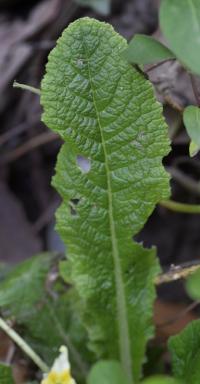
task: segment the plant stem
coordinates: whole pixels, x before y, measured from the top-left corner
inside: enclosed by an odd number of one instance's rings
[[[19,83],[15,81],[14,80],[13,87],[15,88],[19,88],[25,90],[27,90],[38,95],[41,95],[41,93],[40,89],[30,86],[26,84]]]
[[[181,203],[171,200],[164,200],[166,201],[161,201],[159,204],[164,207],[173,211],[177,212],[193,214],[200,214],[200,205],[192,204],[187,204]]]
[[[48,372],[49,371],[49,367],[43,361],[32,349],[25,341],[25,340],[20,337],[4,320],[0,317],[0,328],[17,344],[25,354],[31,358],[34,363],[44,372]]]

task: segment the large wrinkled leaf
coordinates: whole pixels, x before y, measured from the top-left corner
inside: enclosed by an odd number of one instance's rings
[[[169,59],[173,59],[175,57],[173,53],[165,46],[161,43],[153,38],[153,37],[140,34],[136,34],[133,38],[129,43],[128,47],[124,53],[125,56],[130,63],[143,64],[149,64]]]
[[[168,177],[162,166],[162,158],[169,150],[166,126],[161,114],[161,107],[155,100],[152,87],[148,81],[122,58],[122,52],[127,48],[127,42],[108,25],[91,19],[85,18],[77,21],[65,30],[56,47],[50,55],[46,74],[42,83],[42,104],[44,108],[43,120],[52,129],[60,133],[66,142],[59,155],[54,184],[64,199],[57,217],[59,230],[68,248],[72,280],[83,302],[84,316],[90,333],[91,345],[98,353],[108,358],[121,360],[123,368],[131,379],[133,371],[136,382],[140,374],[147,340],[153,335],[152,316],[152,307],[155,296],[153,280],[159,269],[154,249],[146,249],[132,240],[132,236],[138,233],[159,200],[167,198],[169,192]],[[77,161],[80,156],[87,158],[91,167],[88,172],[84,172]]]
[[[87,381],[87,384],[123,384],[130,384],[129,380],[126,378],[124,373],[119,363],[114,361],[100,361],[92,368]]]
[[[0,383],[3,384],[14,384],[14,381],[13,380],[11,367],[3,364],[0,364]]]
[[[199,0],[162,0],[160,11],[160,23],[162,31],[168,42],[171,49],[176,55],[178,59],[196,74],[200,74],[200,38],[199,40],[200,32],[200,4]]]
[[[200,320],[192,322],[179,334],[170,338],[169,343],[169,347],[172,357],[172,361],[174,376],[178,379],[182,380],[183,383],[188,384],[199,384],[200,380]]]

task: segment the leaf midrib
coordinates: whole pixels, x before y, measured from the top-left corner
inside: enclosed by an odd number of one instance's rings
[[[114,267],[116,290],[117,302],[118,324],[119,336],[120,358],[123,367],[131,383],[133,384],[132,363],[130,344],[129,328],[125,294],[124,285],[122,274],[116,231],[113,210],[113,206],[112,189],[110,173],[107,151],[102,127],[95,97],[95,91],[92,78],[89,60],[86,47],[84,42],[84,38],[82,38],[83,46],[85,52],[87,64],[89,80],[91,88],[93,101],[97,120],[101,137],[105,161],[106,177],[107,181],[108,199],[108,209],[110,229],[111,234],[112,250],[113,259],[114,263]]]

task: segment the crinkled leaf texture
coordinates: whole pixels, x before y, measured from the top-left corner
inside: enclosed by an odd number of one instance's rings
[[[54,184],[63,198],[63,203],[57,215],[57,226],[68,248],[71,276],[83,304],[85,321],[88,327],[92,347],[105,358],[120,359],[125,370],[132,381],[132,374],[136,382],[140,375],[147,340],[153,335],[152,316],[152,307],[155,296],[153,280],[159,270],[154,249],[145,249],[131,239],[138,233],[153,210],[157,202],[168,197],[169,191],[169,179],[162,165],[162,159],[169,151],[167,131],[161,112],[161,107],[155,100],[151,84],[122,58],[122,54],[128,43],[112,29],[110,25],[88,18],[83,18],[73,23],[65,30],[56,47],[50,54],[46,74],[42,83],[42,94],[41,101],[44,108],[43,120],[48,127],[59,133],[66,142],[59,154]],[[84,172],[77,161],[77,156],[84,156],[90,163],[90,170]]]
[[[176,378],[182,380],[183,383],[188,384],[200,384],[200,320],[195,320],[197,321],[193,321],[179,334],[170,338],[169,343],[169,347],[172,357],[172,361],[173,371]]]

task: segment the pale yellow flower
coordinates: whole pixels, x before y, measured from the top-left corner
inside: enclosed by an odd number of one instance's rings
[[[75,380],[72,378],[70,369],[70,365],[68,355],[68,351],[66,347],[62,346],[60,349],[60,356],[55,360],[53,365],[49,373],[45,375],[43,380],[42,380],[41,384],[76,384]]]

